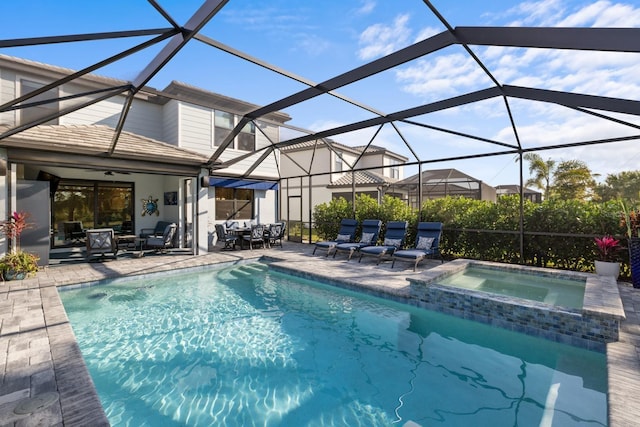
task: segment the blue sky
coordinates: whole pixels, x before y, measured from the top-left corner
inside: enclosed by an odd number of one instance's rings
[[[202,34],[317,83],[445,30],[421,0],[332,0],[322,1],[278,0],[268,1],[232,0],[204,27]],[[471,46],[474,52],[501,83],[632,99],[640,99],[640,58],[639,54],[559,51]],[[459,46],[454,46],[338,90],[338,92],[385,114],[492,86],[490,80]],[[160,14],[145,0],[77,1],[78,0],[0,2],[0,15],[4,17],[0,32],[0,39],[164,27],[168,26]],[[452,26],[520,26],[639,27],[640,23],[640,1],[571,1],[549,0],[523,2],[498,0],[489,2],[437,0],[432,2]],[[162,90],[172,79],[263,106],[305,88],[302,84],[252,65],[193,40],[148,84]],[[629,135],[640,133],[631,128],[555,106],[515,100],[510,104],[524,147]],[[418,122],[511,143],[515,140],[502,100],[492,100],[416,118]],[[138,38],[32,47],[0,49],[2,53],[78,70],[145,40]],[[602,177],[625,170],[639,170],[640,153],[637,142],[539,152],[542,157],[560,160],[581,159]],[[373,114],[325,94],[285,111],[293,117],[290,124],[306,129],[321,130],[372,117]],[[397,126],[422,160],[494,152],[497,147],[455,136],[406,125]],[[491,158],[428,164],[425,169],[455,167],[492,185],[518,183],[518,166],[512,155]],[[99,70],[96,74],[132,80],[161,47],[156,47]],[[180,25],[201,5],[199,0],[162,0],[158,1]],[[385,126],[374,142],[415,160],[403,141],[391,126]],[[333,138],[348,145],[368,144],[375,128]],[[637,124],[638,118],[616,116]],[[8,18],[27,16],[29,20]]]

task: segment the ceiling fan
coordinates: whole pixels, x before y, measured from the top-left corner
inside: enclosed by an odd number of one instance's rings
[[[109,170],[103,170],[104,175],[107,176],[114,176],[117,174],[129,175],[131,172],[126,171],[122,171],[107,169]],[[87,169],[87,170],[95,172],[98,172],[98,170],[92,169]]]

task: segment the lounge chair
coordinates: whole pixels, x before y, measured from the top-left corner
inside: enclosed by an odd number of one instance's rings
[[[166,249],[173,247],[173,238],[175,234],[177,227],[175,223],[169,223],[165,228],[162,237],[151,236],[146,238],[145,245],[148,248],[153,249],[157,252],[162,253],[166,253]]]
[[[113,228],[103,228],[99,229],[92,229],[86,230],[86,257],[88,261],[92,256],[97,254],[104,258],[105,254],[109,253],[113,255],[114,259],[117,256],[118,248],[117,242],[115,238],[115,234]]]
[[[393,253],[404,245],[407,229],[407,221],[391,221],[386,224],[386,229],[383,244],[378,246],[367,246],[360,248],[359,252],[360,254],[359,263],[365,255],[378,257],[377,264],[379,264],[386,255],[393,255]]]
[[[217,237],[217,241],[223,243],[223,250],[234,250],[237,242],[238,236],[234,233],[228,233],[225,226],[222,224],[215,224],[215,228]]]
[[[419,262],[428,257],[433,258],[437,256],[444,262],[439,251],[439,243],[442,231],[442,222],[420,222],[417,227],[416,242],[414,249],[400,250],[395,252],[392,256],[393,260],[391,268],[393,268],[396,260],[409,261],[414,261],[414,272]]]
[[[335,240],[323,241],[316,242],[313,254],[315,254],[317,249],[326,250],[326,256],[340,243],[354,242],[356,229],[358,222],[354,219],[343,219],[340,224],[339,232]]]
[[[361,236],[358,242],[340,243],[336,245],[333,257],[335,257],[338,252],[349,252],[348,260],[352,259],[353,254],[361,248],[367,246],[375,245],[379,237],[380,230],[382,225],[382,221],[378,220],[367,219],[362,221],[362,229]]]
[[[140,232],[140,238],[157,237],[162,237],[168,225],[173,223],[169,221],[158,221],[154,228],[142,228]]]

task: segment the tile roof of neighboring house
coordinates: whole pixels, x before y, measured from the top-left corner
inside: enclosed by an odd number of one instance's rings
[[[0,140],[0,148],[7,148],[73,155],[82,155],[111,160],[120,160],[182,165],[195,167],[204,165],[208,161],[208,157],[176,146],[129,132],[123,131],[112,155],[108,155],[114,135],[114,129],[104,125],[40,125],[10,136]],[[0,133],[10,129],[5,126],[0,126]]]
[[[439,169],[422,171],[422,180],[424,184],[436,182],[459,182],[476,181],[480,182],[481,181],[468,175],[456,169],[451,168],[447,169]],[[416,174],[397,182],[397,184],[418,184],[418,174]]]
[[[306,150],[312,148],[316,145],[316,140],[311,141],[307,141],[292,145],[280,147],[280,151],[297,151]],[[360,153],[355,151],[352,147],[339,143],[330,139],[326,138],[317,142],[318,147],[322,147],[324,144],[328,144],[338,150],[347,150],[356,153]]]
[[[365,170],[363,171],[357,171],[354,173],[355,183],[357,186],[372,185],[378,185],[391,184],[397,182],[397,180],[392,178],[386,177],[372,171]],[[346,174],[334,182],[328,185],[327,187],[335,187],[352,186],[352,174],[347,172]]]
[[[347,151],[356,154],[361,154],[366,147],[365,145],[359,146],[348,146],[332,140],[330,139],[325,139],[317,143],[318,148],[322,148],[324,144],[330,144],[335,150],[342,151]],[[408,158],[400,154],[391,151],[383,147],[371,145],[365,150],[365,155],[372,154],[386,153],[403,161],[406,162]],[[290,152],[307,150],[312,149],[316,144],[316,140],[308,141],[292,145],[281,147],[280,150]]]

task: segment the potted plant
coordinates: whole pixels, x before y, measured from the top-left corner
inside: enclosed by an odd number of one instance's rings
[[[21,251],[19,245],[21,233],[30,226],[27,221],[27,214],[23,212],[14,212],[10,218],[0,224],[0,232],[8,238],[13,245],[10,249],[0,260],[0,270],[4,280],[23,279],[30,274],[37,272],[39,259],[36,255],[26,252]]]
[[[628,239],[629,261],[633,286],[635,288],[640,288],[640,210],[627,207],[624,201],[620,201],[622,209],[621,225],[626,229],[626,234]]]
[[[610,276],[616,278],[619,276],[620,266],[616,256],[617,252],[621,249],[620,241],[610,236],[606,235],[601,238],[595,238],[595,243],[596,243],[599,256],[599,259],[595,261],[595,266],[596,274],[603,276]]]

